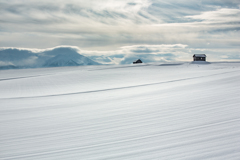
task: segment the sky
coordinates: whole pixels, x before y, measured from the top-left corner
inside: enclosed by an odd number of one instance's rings
[[[67,0],[69,1],[61,0],[0,0],[0,49],[12,48],[21,50],[25,49],[31,51],[55,49],[62,46],[75,49],[79,53],[101,63],[112,64],[125,64],[130,63],[133,59],[142,58],[145,62],[191,61],[193,54],[206,54],[209,61],[240,61],[240,0],[193,0],[189,1],[185,0],[124,0]]]

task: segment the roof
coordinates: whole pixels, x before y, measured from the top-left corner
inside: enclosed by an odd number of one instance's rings
[[[193,57],[206,57],[206,55],[204,54],[194,54]]]
[[[142,60],[138,59],[133,62],[141,61]]]

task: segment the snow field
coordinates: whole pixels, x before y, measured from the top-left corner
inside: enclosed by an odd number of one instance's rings
[[[115,66],[99,66],[65,67],[42,69],[8,70],[0,71],[0,123],[1,127],[0,146],[0,159],[82,159],[86,160],[113,159],[185,159],[240,159],[240,99],[240,89],[239,85],[240,77],[240,63],[214,63],[206,65],[184,63],[180,65],[160,65],[156,64]]]

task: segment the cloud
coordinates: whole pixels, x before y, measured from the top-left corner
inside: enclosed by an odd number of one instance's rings
[[[190,18],[198,20],[202,20],[202,22],[209,23],[215,23],[213,24],[219,23],[223,24],[224,23],[228,23],[226,24],[233,23],[239,23],[240,21],[239,16],[240,18],[240,9],[232,9],[226,8],[222,8],[214,11],[203,12],[202,14],[198,15],[187,16],[185,17]]]
[[[240,55],[236,55],[238,54],[234,55],[224,55],[220,57],[224,60],[226,60],[239,61],[240,59]]]
[[[67,57],[77,54],[86,56],[95,61],[99,63],[106,64],[129,64],[136,59],[141,58],[145,63],[154,62],[173,61],[180,60],[183,55],[188,56],[188,52],[187,45],[179,44],[173,44],[165,45],[140,45],[126,46],[122,47],[118,50],[106,51],[99,51],[83,50],[78,47],[74,46],[59,46],[51,48],[44,49],[40,49],[32,48],[34,49],[24,48],[1,48],[0,51],[1,64],[12,64],[19,67],[41,67],[50,59],[54,57],[62,55],[66,57],[65,59],[69,59]]]
[[[160,62],[184,60],[188,60],[187,59],[189,52],[187,48],[187,45],[179,44],[164,44],[160,45],[138,45],[126,46],[122,47],[118,50],[106,51],[91,51],[81,50],[81,54],[85,55],[98,62],[108,64],[130,64],[135,60],[140,58],[143,62],[147,63],[152,62]]]
[[[37,55],[33,53],[28,50],[22,50],[14,48],[10,48],[8,49],[2,49],[0,50],[0,54],[1,60],[0,60],[2,65],[5,64],[10,64],[22,67],[23,66],[29,66],[33,65],[36,61],[37,57],[38,59]]]
[[[132,64],[134,60],[140,59],[145,63],[160,62],[164,62],[175,61],[176,56],[173,54],[169,53],[167,54],[155,54],[157,55],[153,54],[131,54],[127,55],[121,60],[120,64]]]
[[[147,54],[161,54],[165,50],[159,45],[166,45],[185,44],[188,48],[199,49],[205,49],[212,50],[220,47],[226,49],[226,52],[231,52],[230,48],[239,49],[240,39],[240,24],[239,19],[240,15],[240,2],[236,0],[230,1],[223,0],[203,1],[192,0],[192,1],[183,0],[179,1],[171,0],[167,1],[161,0],[108,0],[104,1],[94,0],[89,1],[77,0],[71,0],[67,1],[61,0],[54,1],[42,0],[27,1],[23,0],[13,0],[9,1],[3,0],[0,3],[0,36],[1,40],[0,47],[35,48],[43,49],[62,45],[77,46],[86,53],[107,54],[97,60],[110,63],[119,63],[122,59],[118,57],[109,57],[110,53],[117,55],[136,54],[134,55]],[[188,50],[186,47],[181,49],[186,51],[180,52],[181,48],[175,50],[184,57]],[[171,53],[176,51],[168,48],[164,48]],[[143,48],[137,47],[143,44]],[[236,55],[236,52],[231,53]]]
[[[240,53],[238,48],[230,48],[232,49],[224,48],[192,48],[187,45],[183,44],[171,44],[151,45],[144,44],[140,45],[124,46],[117,50],[103,51],[89,50],[81,49],[76,46],[59,46],[51,48],[44,49],[30,48],[8,48],[6,47],[0,48],[0,68],[3,68],[5,65],[8,68],[29,68],[44,67],[47,62],[51,62],[55,64],[56,57],[61,58],[61,61],[67,61],[72,60],[81,55],[83,55],[98,63],[103,64],[130,64],[137,59],[141,59],[144,63],[161,62],[186,61],[191,62],[193,54],[206,54],[208,58],[206,59],[209,61],[219,61],[224,60],[239,61],[239,57]],[[207,45],[211,45],[210,43]]]

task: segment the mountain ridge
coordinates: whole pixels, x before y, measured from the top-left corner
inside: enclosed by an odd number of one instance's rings
[[[21,49],[23,50],[9,48],[0,50],[0,69],[12,69],[31,68],[35,68],[54,67],[71,66],[92,65],[100,65],[100,63],[94,61],[89,58],[82,55],[78,53],[76,49],[67,47],[59,47],[51,50],[44,51],[40,52],[36,52],[36,53],[32,51]]]

